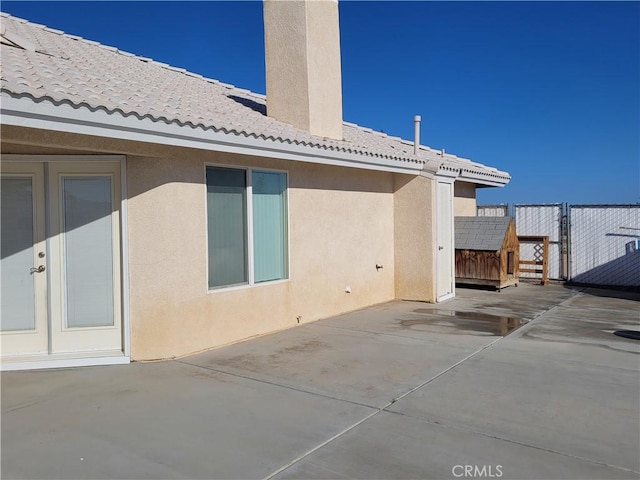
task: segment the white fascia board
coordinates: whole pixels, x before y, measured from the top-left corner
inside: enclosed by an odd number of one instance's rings
[[[460,169],[454,168],[440,168],[435,174],[438,178],[442,180],[449,179],[453,181],[459,177],[460,173]]]
[[[461,169],[460,173],[457,180],[478,184],[495,187],[502,187],[509,183],[510,178],[505,178],[498,176],[488,176],[478,173],[473,172],[463,169]]]
[[[91,110],[86,107],[76,107],[66,104],[56,105],[46,99],[37,102],[27,97],[15,98],[3,92],[0,110],[0,124],[134,141],[223,152],[347,167],[416,175],[421,171],[422,163],[412,163],[389,159],[370,157],[346,152],[266,140],[243,135],[226,134],[196,127],[182,126],[130,115],[126,117],[119,113],[109,113],[103,110]]]
[[[442,167],[436,171],[432,172],[425,170],[421,171],[421,175],[431,179],[437,178],[440,181],[449,182],[460,181],[464,181],[480,185],[497,187],[501,187],[507,184],[510,179],[503,180],[499,177],[487,177],[481,174],[472,173],[460,168]]]

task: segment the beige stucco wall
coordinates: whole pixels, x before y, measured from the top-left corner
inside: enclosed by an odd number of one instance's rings
[[[414,177],[399,176],[395,177],[394,228],[395,272],[396,278],[395,293],[397,299],[435,302],[435,262],[433,245],[435,245],[435,213],[433,209],[435,202],[435,181],[421,176]]]
[[[466,182],[456,181],[454,184],[454,216],[476,216],[476,185],[471,183]]]
[[[395,240],[404,237],[395,230],[394,219],[399,212],[409,220],[420,215],[405,212],[407,190],[401,194],[400,209],[395,208],[394,193],[399,177],[389,173],[200,151],[65,134],[21,130],[8,127],[3,129],[3,153],[42,154],[118,153],[127,155],[127,188],[131,354],[134,361],[183,355],[296,325],[300,316],[303,323],[395,299]],[[290,280],[231,290],[210,292],[207,288],[205,174],[206,163],[287,170],[289,178]],[[415,225],[401,221],[398,228],[410,228],[409,242],[424,239],[415,234]],[[344,292],[348,284],[352,293]]]
[[[393,187],[391,175],[372,172],[307,164],[300,164],[221,154],[188,154],[177,152],[177,156],[170,155],[160,159],[130,158],[128,163],[130,276],[131,288],[132,346],[135,358],[153,358],[184,354],[296,325],[298,316],[306,322],[394,299],[394,268],[376,270],[375,263],[393,266]],[[206,162],[287,170],[289,175],[290,277],[289,281],[229,290],[207,292],[206,249],[206,223],[204,174]],[[178,161],[181,167],[178,173],[174,167]],[[351,293],[344,292],[347,285],[351,287]]]

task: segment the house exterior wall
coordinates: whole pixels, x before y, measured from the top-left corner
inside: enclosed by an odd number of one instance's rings
[[[16,154],[123,154],[127,156],[128,263],[131,359],[145,360],[180,356],[293,326],[307,322],[398,298],[432,301],[434,297],[433,268],[432,181],[422,177],[202,151],[35,130],[3,127],[2,152]],[[283,170],[288,172],[288,188],[290,273],[289,280],[210,292],[207,287],[207,262],[205,169],[208,164]]]
[[[476,207],[476,185],[468,182],[456,181],[454,184],[454,216],[477,216]]]
[[[413,177],[397,176],[394,183],[395,195],[394,211],[395,273],[396,278],[395,287],[395,295],[397,299],[435,302],[436,297],[434,245],[436,245],[435,211],[435,181],[421,176]]]
[[[220,154],[176,153],[176,157],[150,158],[130,158],[128,162],[132,356],[136,359],[163,358],[167,356],[182,355],[297,325],[299,316],[302,323],[394,299],[394,272],[392,268],[376,270],[376,264],[393,266],[393,176],[389,174]],[[289,238],[290,280],[247,287],[207,291],[205,169],[206,163],[286,170],[289,175]],[[352,293],[345,293],[345,286],[350,286]]]

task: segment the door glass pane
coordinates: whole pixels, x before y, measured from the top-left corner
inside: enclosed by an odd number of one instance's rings
[[[83,327],[110,326],[114,324],[113,255],[112,208],[111,178],[107,176],[94,177],[67,177],[63,179],[62,189],[63,203],[64,262],[66,296],[65,301],[66,325],[70,328]]]
[[[239,169],[208,167],[206,176],[207,186],[208,251],[209,273],[209,288],[248,283],[247,266],[246,196],[246,171]]]
[[[253,171],[252,178],[253,224],[254,256],[254,268],[255,282],[260,282],[287,278],[287,229],[286,220],[286,174],[282,173]]]
[[[1,255],[0,276],[1,287],[0,330],[4,331],[19,330],[35,330],[34,274],[30,273],[30,269],[34,266],[34,238],[33,193],[32,179],[28,177],[8,177],[1,180],[0,189],[1,193],[0,216],[1,221],[0,228]]]

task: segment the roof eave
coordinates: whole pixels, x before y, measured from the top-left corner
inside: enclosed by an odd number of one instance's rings
[[[456,181],[463,181],[476,184],[481,187],[501,187],[506,185],[510,180],[510,176],[506,173],[491,169],[490,171],[474,171],[445,164],[441,164],[436,168],[430,168],[429,171],[439,177],[443,177],[452,178]]]
[[[493,187],[502,187],[509,183],[511,178],[508,173],[495,170],[491,172],[477,171],[461,168],[458,176],[458,180],[478,184],[482,186]]]
[[[118,112],[108,112],[102,109],[92,110],[83,106],[73,106],[67,103],[56,104],[46,99],[36,101],[30,97],[24,96],[18,97],[3,91],[0,109],[1,124],[63,132],[174,146],[181,146],[200,149],[330,165],[407,174],[420,174],[423,165],[421,161],[412,162],[381,157],[361,155],[328,148],[313,147],[292,143],[275,141],[244,134],[232,134],[131,116],[125,116]]]
[[[1,124],[80,134],[173,146],[181,146],[200,149],[330,165],[415,175],[420,174],[431,178],[435,176],[474,183],[481,187],[498,187],[506,185],[510,179],[508,174],[492,169],[488,171],[474,171],[434,161],[413,161],[347,152],[341,150],[274,140],[247,134],[230,133],[188,125],[179,125],[174,123],[129,115],[65,103],[55,103],[49,99],[34,99],[27,95],[18,96],[3,90],[1,109]]]

